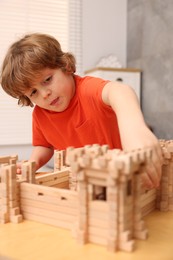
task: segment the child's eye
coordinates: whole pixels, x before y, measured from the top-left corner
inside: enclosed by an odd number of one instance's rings
[[[30,97],[31,97],[36,94],[37,90],[35,89],[33,90],[32,91],[30,95]]]
[[[46,78],[43,82],[43,84],[49,83],[51,81],[52,77],[53,76],[50,76]]]

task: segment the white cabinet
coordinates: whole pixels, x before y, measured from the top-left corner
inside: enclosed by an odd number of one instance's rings
[[[111,68],[99,67],[87,71],[86,70],[85,75],[88,75],[101,78],[108,80],[115,81],[120,81],[126,84],[131,86],[135,91],[137,95],[140,102],[141,104],[141,70],[137,69],[123,68]]]

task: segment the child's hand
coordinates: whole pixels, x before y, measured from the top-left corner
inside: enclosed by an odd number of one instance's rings
[[[22,174],[22,171],[21,166],[22,162],[17,162],[17,174]]]
[[[126,139],[123,146],[124,149],[129,151],[135,149],[140,149],[151,148],[151,156],[147,161],[146,165],[144,166],[144,170],[141,176],[142,178],[142,184],[146,189],[158,188],[160,184],[163,160],[162,154],[161,147],[158,140],[155,136],[148,128],[140,126],[142,128],[134,133],[134,137],[128,138],[128,130],[127,132]]]
[[[150,189],[154,188],[158,188],[160,184],[161,175],[163,159],[162,155],[161,148],[158,142],[151,147],[152,148],[152,152],[151,159],[149,158],[147,165],[145,167],[145,172],[143,172],[141,176],[142,178],[142,183],[144,187]]]

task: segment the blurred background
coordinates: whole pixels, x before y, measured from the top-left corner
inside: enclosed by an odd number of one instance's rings
[[[173,116],[173,107],[172,103],[173,95],[173,89],[172,85],[173,77],[172,73],[173,69],[173,11],[173,1],[169,0],[103,0],[0,0],[0,67],[8,47],[14,42],[28,33],[39,32],[50,34],[57,38],[60,42],[64,51],[70,51],[76,56],[77,62],[77,73],[83,76],[91,70],[96,69],[101,59],[112,56],[116,57],[122,69],[118,69],[118,73],[132,73],[136,71],[140,72],[140,80],[139,82],[141,107],[146,121],[158,138],[163,139],[173,139],[173,128],[171,120]],[[29,158],[31,150],[32,135],[31,122],[32,107],[19,107],[16,100],[7,95],[0,88],[0,156],[5,155],[18,154],[20,160]],[[109,64],[105,63],[109,70]]]

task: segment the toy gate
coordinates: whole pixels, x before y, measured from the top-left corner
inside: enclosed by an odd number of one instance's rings
[[[78,175],[79,214],[78,225],[76,228],[76,238],[82,243],[91,242],[107,246],[110,250],[115,251],[119,249],[127,251],[132,251],[134,247],[134,238],[146,239],[147,235],[147,231],[142,218],[140,201],[141,193],[141,183],[139,173],[144,166],[147,159],[151,154],[151,150],[139,151],[129,154],[122,154],[118,151],[114,150],[109,150],[109,152],[103,152],[100,146],[95,146],[90,149],[70,150],[68,160],[72,168],[72,172]],[[100,201],[98,190],[102,191],[101,195],[105,197]]]

